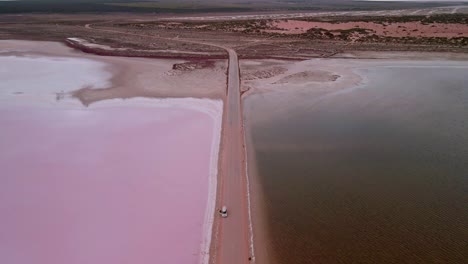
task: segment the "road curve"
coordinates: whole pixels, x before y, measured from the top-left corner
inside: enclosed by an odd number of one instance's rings
[[[249,218],[247,178],[245,169],[246,163],[243,123],[243,117],[241,104],[240,77],[239,63],[237,53],[232,49],[218,44],[206,42],[183,39],[172,39],[107,29],[99,29],[92,27],[92,24],[86,24],[85,29],[136,36],[153,38],[212,46],[223,49],[228,53],[229,59],[227,93],[224,110],[223,119],[222,150],[220,150],[221,164],[219,180],[221,183],[218,189],[218,206],[227,205],[229,216],[228,218],[219,219],[218,235],[212,243],[217,243],[215,252],[212,252],[212,256],[216,256],[214,262],[218,264],[245,264],[254,262],[253,250],[250,244],[250,218]]]

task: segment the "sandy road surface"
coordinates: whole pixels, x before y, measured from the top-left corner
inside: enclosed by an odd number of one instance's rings
[[[239,63],[237,53],[233,49],[216,44],[198,41],[183,39],[171,39],[105,29],[100,29],[94,28],[90,23],[84,26],[90,30],[95,30],[115,33],[185,42],[190,43],[207,45],[220,48],[226,50],[229,56],[229,63],[227,93],[223,119],[223,130],[222,141],[220,153],[222,161],[221,168],[220,186],[218,190],[218,206],[226,205],[229,213],[229,218],[220,219],[218,227],[218,235],[212,243],[216,243],[216,252],[210,253],[216,256],[215,262],[225,264],[235,264],[250,263],[254,261],[254,253],[249,241],[251,234],[249,227],[250,221],[248,209],[247,181],[245,166],[245,150],[240,88],[240,76]]]
[[[221,149],[223,174],[221,191],[222,195],[221,202],[228,207],[229,217],[221,220],[220,236],[218,238],[218,250],[217,263],[230,264],[235,264],[248,263],[252,253],[249,250],[249,224],[247,202],[247,187],[245,171],[245,154],[243,130],[242,111],[240,97],[240,79],[238,58],[236,53],[233,49],[226,48],[229,54],[229,70],[228,83],[227,102],[224,114],[224,134],[222,138],[224,147]]]

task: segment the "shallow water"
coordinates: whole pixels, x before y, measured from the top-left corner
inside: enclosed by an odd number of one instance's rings
[[[67,93],[85,86],[89,88],[105,88],[112,76],[106,70],[109,65],[96,60],[68,57],[39,57],[25,54],[17,57],[0,57],[0,152],[0,263],[22,264],[27,263],[45,264],[108,263],[207,263],[215,206],[217,165],[221,126],[222,102],[218,100],[187,98],[174,99],[136,98],[99,101],[86,107]]]
[[[38,107],[0,107],[0,150],[0,208],[3,213],[0,228],[0,263],[41,263],[198,263],[210,238],[206,233],[211,226],[208,217],[213,215],[213,197],[208,197],[212,183],[213,155],[218,155],[213,138],[217,136],[213,127],[218,121],[204,113],[193,110],[174,107],[158,107],[158,101],[153,102],[153,107],[124,106],[127,101],[112,105],[87,109],[62,109]]]
[[[368,84],[362,87],[324,96],[301,94],[301,101],[289,102],[267,94],[249,96],[246,101],[246,116],[252,135],[257,163],[258,177],[264,195],[266,215],[264,221],[268,226],[272,253],[277,263],[463,263],[468,259],[468,126],[468,80],[467,69],[462,67],[370,67],[360,72],[368,77]],[[268,118],[263,118],[268,110],[277,114]],[[289,108],[281,113],[275,109]]]

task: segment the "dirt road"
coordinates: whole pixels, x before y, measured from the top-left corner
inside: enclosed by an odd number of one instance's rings
[[[233,49],[226,48],[229,54],[228,86],[226,104],[224,115],[223,132],[222,138],[223,142],[223,149],[221,150],[222,162],[222,173],[221,202],[228,207],[229,217],[221,220],[220,227],[220,235],[218,239],[217,263],[230,264],[236,264],[249,263],[249,258],[251,255],[249,248],[249,224],[247,202],[247,187],[245,171],[245,155],[243,130],[242,111],[240,97],[240,82],[238,58],[236,53]]]

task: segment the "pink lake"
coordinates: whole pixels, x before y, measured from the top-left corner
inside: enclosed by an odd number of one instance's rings
[[[89,107],[59,107],[6,104],[0,106],[0,210],[1,214],[0,235],[0,263],[17,264],[122,264],[169,263],[180,264],[206,262],[205,253],[208,249],[216,186],[216,172],[222,105],[220,101],[188,99],[186,103],[157,107],[162,100],[156,100],[153,107],[146,105],[105,104]],[[203,105],[206,101],[215,107],[207,112],[179,105]],[[211,115],[209,111],[219,113],[218,117]]]

